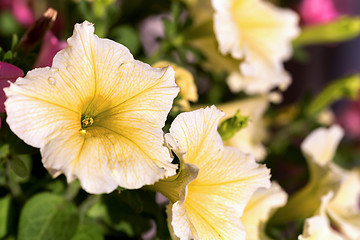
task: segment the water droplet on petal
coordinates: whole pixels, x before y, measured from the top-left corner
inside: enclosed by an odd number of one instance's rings
[[[67,71],[71,71],[73,69],[71,65],[66,65],[66,69]]]
[[[56,84],[56,80],[52,77],[49,77],[47,80],[50,85],[55,85]]]

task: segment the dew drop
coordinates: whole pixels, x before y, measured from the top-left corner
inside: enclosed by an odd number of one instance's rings
[[[66,70],[68,71],[70,71],[74,68],[70,65],[66,65]]]
[[[56,80],[52,77],[49,77],[47,80],[50,85],[55,85],[56,84]]]

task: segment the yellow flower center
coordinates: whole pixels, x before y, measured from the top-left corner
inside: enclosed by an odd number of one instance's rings
[[[92,117],[87,115],[83,116],[81,118],[81,125],[82,129],[89,127],[93,124],[94,121]]]

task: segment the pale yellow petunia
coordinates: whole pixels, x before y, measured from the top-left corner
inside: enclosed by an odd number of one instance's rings
[[[345,177],[345,181],[341,185],[339,189],[336,193],[334,197],[329,203],[326,208],[326,211],[333,223],[348,239],[352,240],[356,240],[360,239],[360,176],[359,169],[355,169],[346,172]]]
[[[212,0],[212,4],[215,11],[214,18],[214,30],[219,45],[219,49],[224,55],[229,54],[236,59],[241,59],[240,67],[240,71],[233,72],[228,79],[229,87],[236,92],[244,89],[248,94],[260,93],[265,93],[276,86],[285,90],[290,83],[290,76],[285,72],[282,62],[290,58],[292,51],[291,40],[295,38],[299,33],[298,20],[298,16],[290,10],[279,8],[264,0]]]
[[[68,39],[68,46],[54,57],[52,67],[40,68],[29,71],[24,78],[20,78],[5,91],[8,98],[5,104],[8,117],[7,121],[12,131],[29,145],[40,148],[43,164],[54,177],[61,173],[65,174],[69,182],[78,177],[83,188],[90,193],[98,193],[111,192],[119,185],[125,188],[139,188],[146,184],[151,184],[162,178],[175,174],[177,166],[170,163],[172,159],[164,144],[162,128],[173,101],[179,90],[174,81],[174,72],[171,67],[155,69],[146,64],[135,60],[127,48],[111,40],[98,38],[94,33],[94,25],[86,21],[75,25],[73,36]]]
[[[333,192],[329,192],[329,193],[321,197],[321,204],[315,216],[312,217],[305,220],[302,236],[301,234],[298,238],[300,240],[326,240],[324,239],[333,240],[344,240],[346,239],[342,236],[331,227],[330,222],[326,215],[325,209],[327,206],[330,200],[333,196]]]
[[[338,166],[332,162],[338,145],[343,135],[343,130],[338,125],[334,125],[328,128],[318,128],[311,133],[306,138],[301,145],[301,149],[306,158],[310,173],[310,178],[305,187],[291,196],[286,206],[275,213],[275,221],[283,223],[293,219],[306,218],[313,216],[321,204],[321,197],[331,191],[336,193],[344,180],[346,172]]]
[[[344,133],[340,126],[334,125],[329,128],[319,128],[310,133],[301,145],[301,149],[304,154],[309,160],[310,163],[315,164],[321,166],[325,166],[331,162],[334,155],[336,151],[338,145],[344,134]]]
[[[199,169],[198,173],[191,167],[193,174],[188,173],[189,178],[185,185],[185,191],[177,190],[178,196],[169,193],[171,187],[166,188],[166,179],[160,181],[161,186],[159,190],[171,200],[168,207],[169,223],[174,234],[181,239],[188,239],[192,236],[195,239],[245,239],[245,231],[240,218],[247,203],[252,194],[260,187],[270,187],[269,170],[264,166],[257,164],[252,156],[243,154],[237,149],[230,147],[224,147],[220,136],[217,131],[217,127],[219,120],[224,114],[213,106],[210,108],[202,109],[178,115],[171,126],[170,132],[167,136],[168,142],[183,164],[193,166]],[[180,174],[185,174],[184,169]]]
[[[275,209],[280,207],[286,204],[287,200],[287,194],[276,182],[272,182],[271,188],[267,189],[263,188],[259,189],[255,192],[246,206],[241,220],[245,228],[246,232],[247,239],[252,240],[260,240],[271,239],[266,236],[265,231],[265,226],[266,222],[271,216]]]
[[[358,170],[356,169],[349,171],[339,168],[331,161],[335,153],[337,147],[344,134],[343,130],[338,125],[334,125],[328,129],[324,128],[320,128],[311,133],[302,144],[302,149],[304,153],[309,159],[308,163],[311,171],[312,178],[316,179],[313,183],[314,188],[319,188],[319,184],[323,182],[323,186],[334,186],[333,182],[338,181],[340,185],[331,189],[334,193],[334,198],[326,205],[325,210],[332,222],[348,239],[355,240],[360,239],[360,209],[359,205],[360,195],[360,178]],[[327,176],[332,176],[331,179]]]

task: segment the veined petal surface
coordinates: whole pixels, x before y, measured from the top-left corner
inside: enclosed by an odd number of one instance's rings
[[[39,148],[42,154],[44,166],[55,176],[63,171],[69,182],[78,177],[83,188],[90,193],[100,193],[112,191],[119,185],[125,188],[139,188],[146,184],[151,184],[158,180],[175,174],[177,166],[170,163],[172,159],[168,150],[164,145],[162,128],[173,101],[179,90],[175,83],[173,69],[170,67],[159,69],[152,68],[147,64],[134,60],[128,49],[122,45],[107,39],[101,39],[94,35],[94,25],[86,21],[75,25],[73,36],[68,39],[68,46],[56,54],[51,68],[40,68],[30,71],[24,78],[20,78],[5,91],[8,98],[5,104],[8,115],[7,121],[12,131],[30,145]]]
[[[184,153],[183,160],[187,163],[195,164],[199,169],[199,173],[196,179],[195,179],[188,184],[186,197],[182,207],[177,204],[172,206],[172,224],[175,234],[185,230],[181,230],[184,226],[182,223],[189,221],[190,232],[194,239],[245,239],[245,231],[240,220],[241,216],[246,204],[253,193],[260,187],[269,187],[270,183],[269,178],[269,170],[255,162],[254,158],[249,155],[244,154],[237,149],[230,147],[224,147],[220,136],[217,131],[218,121],[224,114],[213,106],[211,108],[201,109],[191,112],[180,114],[174,121],[170,129],[170,134],[179,147],[178,151]],[[189,236],[177,235],[183,239],[189,239]]]

